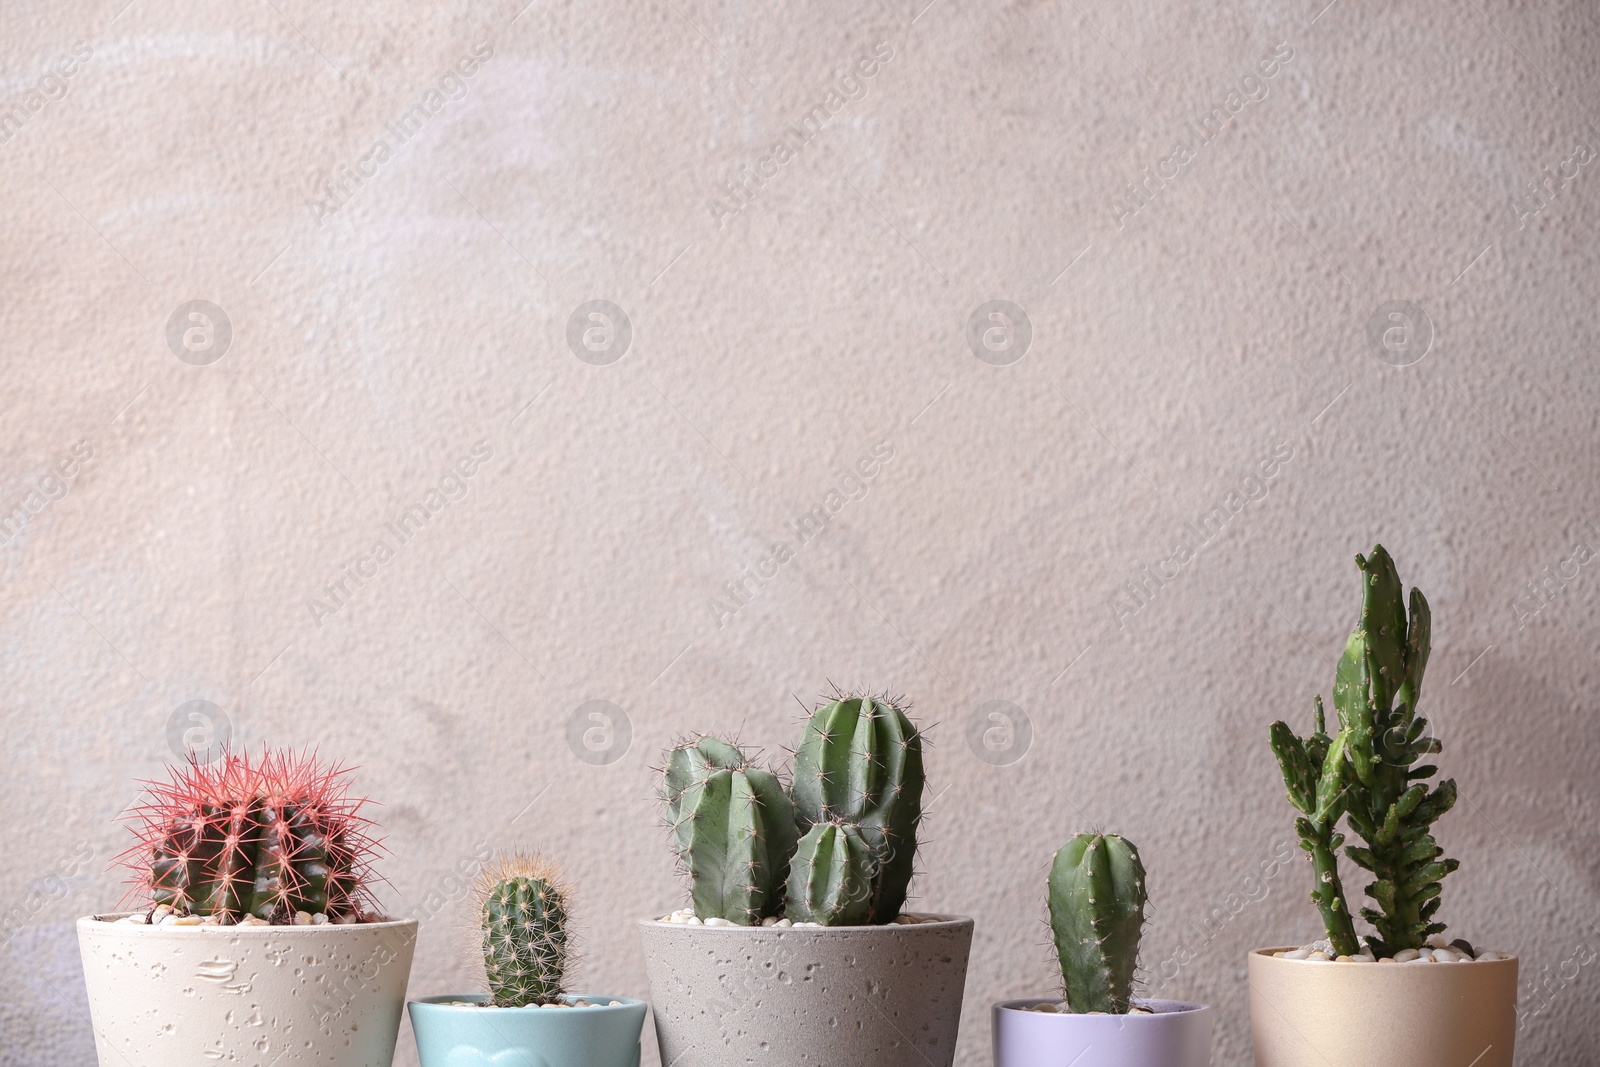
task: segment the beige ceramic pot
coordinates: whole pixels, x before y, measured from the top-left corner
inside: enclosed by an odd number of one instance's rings
[[[1392,1064],[1407,1067],[1512,1067],[1518,972],[1517,959],[1447,963],[1394,963],[1316,962],[1275,958],[1272,953],[1283,949],[1257,949],[1247,956],[1252,1034],[1256,1067],[1373,1067]]]
[[[173,1067],[210,1064],[342,1067],[391,1067],[417,931],[416,920],[341,925],[275,926],[154,926],[108,921],[111,916],[79,918],[77,928],[100,1067]]]
[[[685,925],[649,920],[640,923],[662,1064],[687,1067],[949,1067],[954,1057],[974,921],[964,917],[940,917],[919,923],[845,927],[753,927]]]

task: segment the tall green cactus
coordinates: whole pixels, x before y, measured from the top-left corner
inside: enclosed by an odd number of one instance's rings
[[[1056,852],[1047,884],[1050,920],[1061,971],[1066,1005],[1074,1013],[1101,1012],[1125,1015],[1129,1009],[1146,904],[1145,873],[1135,846],[1116,835],[1079,834]]]
[[[870,923],[873,883],[878,865],[873,849],[857,824],[820,822],[813,825],[799,841],[789,874],[786,917],[795,922],[815,922],[826,926],[861,925]]]
[[[921,734],[893,698],[840,695],[818,707],[810,716],[795,754],[791,791],[798,828],[803,834],[819,823],[844,822],[856,825],[876,858],[868,922],[890,923],[902,909],[913,872],[925,779]]]
[[[713,737],[701,737],[670,749],[663,773],[662,794],[677,856],[690,876],[695,914],[701,918],[721,917],[740,925],[750,925],[781,911],[788,870],[797,835],[792,806],[778,778],[768,770],[755,766],[736,745]]]
[[[570,955],[568,891],[549,864],[539,857],[519,854],[502,859],[482,877],[479,890],[480,942],[492,1004],[502,1007],[541,1005],[558,1000],[564,991],[564,981]]]
[[[1380,959],[1403,949],[1423,947],[1430,935],[1444,931],[1445,925],[1432,920],[1440,905],[1441,880],[1459,866],[1455,859],[1444,859],[1430,826],[1454,805],[1457,789],[1452,779],[1427,788],[1438,767],[1418,761],[1441,750],[1439,741],[1428,733],[1426,719],[1415,713],[1431,645],[1431,616],[1425,596],[1413,587],[1408,606],[1391,556],[1378,544],[1367,557],[1355,557],[1363,582],[1363,610],[1335,672],[1334,701],[1341,728],[1335,738],[1326,737],[1321,699],[1316,702],[1316,730],[1303,742],[1282,722],[1272,724],[1271,739],[1293,805],[1304,814],[1296,821],[1303,845],[1312,856],[1316,880],[1313,898],[1321,908],[1333,947],[1339,954],[1355,954],[1357,943],[1333,856],[1344,838],[1334,829],[1342,813],[1365,845],[1345,847],[1345,856],[1375,876],[1365,889],[1378,907],[1362,907],[1361,914],[1377,931],[1365,940]]]

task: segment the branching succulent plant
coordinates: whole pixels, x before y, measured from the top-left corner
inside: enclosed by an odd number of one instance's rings
[[[795,754],[792,781],[786,788],[774,772],[757,766],[734,743],[700,736],[669,749],[663,770],[662,797],[675,852],[690,878],[695,915],[749,926],[782,914],[793,922],[850,925],[890,923],[899,915],[912,877],[924,784],[921,735],[898,700],[837,693],[812,711]]]
[[[1048,900],[1051,926],[1061,970],[1065,1003],[1072,1013],[1102,1012],[1123,1015],[1129,1011],[1147,900],[1144,870],[1135,845],[1118,836],[1086,833],[1077,835],[1056,853],[1048,879]]]
[[[1408,606],[1393,561],[1380,544],[1366,557],[1355,557],[1363,579],[1363,612],[1336,670],[1334,697],[1339,730],[1329,737],[1320,696],[1316,701],[1314,731],[1303,740],[1282,722],[1273,723],[1270,737],[1292,804],[1301,814],[1296,823],[1302,846],[1311,856],[1315,879],[1313,899],[1321,911],[1330,941],[1338,955],[1356,955],[1359,945],[1337,867],[1337,855],[1345,837],[1336,828],[1342,815],[1364,845],[1343,848],[1349,860],[1374,875],[1365,890],[1377,906],[1360,909],[1375,931],[1364,940],[1378,959],[1425,946],[1427,938],[1446,929],[1433,918],[1440,906],[1441,880],[1458,866],[1457,860],[1444,858],[1430,828],[1456,802],[1456,784],[1450,778],[1428,788],[1438,767],[1418,761],[1441,750],[1416,707],[1430,650],[1431,618],[1426,598],[1413,587]]]
[[[565,991],[565,977],[572,955],[568,921],[570,892],[553,867],[540,856],[520,853],[501,858],[480,875],[477,894],[480,942],[492,1004],[503,1008],[548,1004],[559,1000]]]
[[[359,813],[367,801],[349,796],[350,770],[322,764],[314,754],[270,750],[257,759],[229,753],[209,766],[194,761],[173,770],[169,782],[143,782],[152,798],[129,813],[137,841],[117,859],[131,871],[132,896],[152,905],[169,905],[176,913],[212,916],[224,923],[235,923],[249,916],[283,925],[294,922],[298,914],[323,915],[333,922],[353,922],[370,918],[371,859],[378,847],[370,833],[371,822]]]

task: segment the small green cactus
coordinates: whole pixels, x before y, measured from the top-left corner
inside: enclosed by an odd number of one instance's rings
[[[1135,846],[1116,835],[1079,834],[1056,852],[1047,884],[1050,920],[1061,970],[1066,1006],[1074,1013],[1101,1012],[1124,1015],[1129,1011],[1146,904],[1145,873]]]
[[[1403,949],[1424,947],[1428,937],[1447,928],[1433,919],[1440,905],[1441,880],[1459,866],[1457,860],[1444,858],[1430,828],[1456,802],[1456,782],[1447,779],[1428,789],[1438,767],[1418,761],[1442,749],[1416,710],[1431,644],[1431,615],[1425,596],[1413,587],[1408,604],[1391,556],[1378,544],[1367,557],[1355,556],[1363,584],[1363,611],[1336,669],[1334,699],[1340,730],[1331,738],[1326,734],[1321,698],[1317,698],[1314,734],[1302,741],[1281,721],[1271,727],[1271,743],[1283,773],[1291,804],[1303,813],[1296,823],[1303,846],[1312,857],[1315,879],[1313,899],[1319,907],[1336,953],[1353,956],[1359,948],[1337,870],[1336,854],[1345,839],[1335,828],[1342,814],[1365,845],[1344,847],[1345,856],[1375,876],[1365,891],[1377,905],[1360,911],[1376,932],[1364,939],[1376,957],[1384,959]]]
[[[795,922],[813,922],[828,926],[866,925],[870,923],[874,877],[880,868],[874,851],[858,825],[836,822],[815,823],[799,841],[790,871],[787,893],[787,918]]]
[[[834,699],[819,706],[810,716],[795,756],[791,790],[798,827],[803,834],[820,822],[844,822],[856,825],[877,858],[868,921],[875,924],[891,922],[902,909],[913,872],[925,779],[921,735],[896,699],[836,694]]]
[[[569,905],[567,889],[552,866],[537,855],[514,854],[498,861],[480,877],[479,892],[480,942],[492,1004],[502,1007],[521,1007],[551,1003],[561,997],[571,952],[568,924]]]
[[[663,774],[662,794],[677,856],[691,877],[693,906],[698,918],[721,917],[740,925],[751,925],[779,912],[797,835],[791,803],[776,775],[753,764],[737,746],[717,738],[701,737],[669,750]]]

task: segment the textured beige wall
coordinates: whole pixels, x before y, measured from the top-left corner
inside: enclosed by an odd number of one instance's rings
[[[1314,934],[1304,867],[1280,862],[1292,821],[1263,738],[1272,717],[1305,721],[1355,614],[1354,553],[1382,539],[1436,607],[1430,706],[1464,799],[1439,832],[1462,865],[1442,913],[1459,935],[1524,954],[1522,1063],[1576,1067],[1600,1060],[1597,674],[1596,220],[1600,220],[1600,14],[1593,5],[1287,0],[1239,4],[610,2],[606,3],[30,2],[0,8],[3,276],[4,425],[0,454],[5,705],[0,1064],[84,1064],[93,1057],[70,919],[116,901],[117,812],[182,742],[168,726],[189,700],[216,704],[236,741],[318,745],[362,766],[360,785],[383,803],[393,910],[427,913],[412,992],[462,988],[452,876],[479,848],[532,844],[563,858],[583,886],[586,987],[646,994],[634,920],[682,899],[649,796],[659,748],[690,728],[728,729],[774,751],[795,737],[798,706],[832,681],[906,691],[935,730],[920,905],[978,917],[959,1063],[988,1063],[987,1005],[1051,984],[1041,910],[1044,861],[1069,831],[1103,825],[1138,840],[1153,872],[1147,987],[1218,1005],[1217,1063],[1247,1063],[1243,952]],[[591,299],[624,308],[632,333],[621,359],[581,361],[567,342],[569,317]],[[568,747],[568,722],[594,699],[625,708],[632,734],[589,764]],[[990,299],[1023,308],[1032,338],[981,361],[967,342],[968,319]],[[995,755],[980,740],[995,700],[1024,710],[1032,739]],[[232,336],[184,336],[168,322],[193,299],[222,308]],[[1215,504],[1226,529],[1181,567],[1172,552]],[[825,533],[803,544],[788,525],[816,505],[833,512]],[[1389,301],[1409,302],[1412,332],[1381,344]],[[415,504],[437,507],[404,544],[386,526]],[[1148,569],[1172,575],[1140,605],[1126,589]],[[821,105],[822,130],[805,142],[787,130]],[[1205,141],[1194,127],[1217,106],[1231,122]]]

